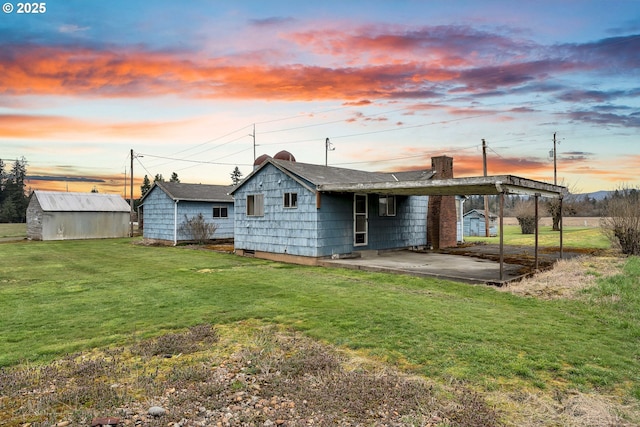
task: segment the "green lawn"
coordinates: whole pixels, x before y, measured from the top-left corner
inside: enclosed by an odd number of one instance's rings
[[[563,230],[563,245],[567,247],[582,248],[609,249],[611,244],[599,227],[565,227]],[[527,235],[523,235],[519,226],[515,225],[504,226],[504,245],[528,245],[532,246],[536,243],[534,234]],[[559,232],[555,231],[549,226],[544,226],[539,228],[539,245],[542,247],[557,247],[559,244]],[[464,241],[475,242],[499,243],[499,237],[470,237],[466,236]]]
[[[26,223],[0,223],[0,238],[14,237],[18,237],[22,238],[26,237]]]
[[[519,297],[489,288],[433,279],[317,267],[296,266],[214,252],[171,247],[150,247],[132,244],[131,239],[0,243],[0,367],[27,361],[48,361],[63,354],[89,348],[127,343],[135,339],[206,322],[217,324],[253,319],[286,325],[329,343],[357,349],[408,370],[443,380],[455,378],[489,390],[505,387],[570,387],[585,390],[602,390],[640,398],[640,344],[640,258],[629,258],[624,274],[605,281],[584,301],[547,301]]]

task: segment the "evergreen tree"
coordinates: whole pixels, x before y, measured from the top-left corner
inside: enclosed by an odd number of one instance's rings
[[[9,222],[18,223],[26,221],[26,211],[29,199],[26,193],[25,182],[27,161],[24,157],[15,161],[9,174],[4,173],[4,163],[0,177],[0,186],[2,194],[0,208],[0,222]]]
[[[232,184],[235,186],[236,185],[240,182],[243,174],[242,173],[237,166],[236,166],[234,170],[232,171],[230,175],[231,175]]]
[[[150,190],[151,186],[151,184],[148,175],[145,174],[143,181],[143,183],[140,188],[141,188],[141,197],[142,197]]]
[[[176,172],[173,172],[172,174],[169,182],[173,182],[178,183],[180,182],[180,178],[179,180],[178,175]]]
[[[156,174],[154,178],[154,182],[163,182],[165,181],[162,174]]]
[[[4,189],[6,180],[5,165],[1,158],[0,161],[0,208],[5,198],[5,194]]]

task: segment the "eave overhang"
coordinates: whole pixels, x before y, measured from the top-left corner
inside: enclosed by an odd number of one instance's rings
[[[498,176],[454,178],[450,179],[436,179],[430,180],[363,183],[323,184],[315,186],[318,192],[341,192],[404,195],[427,195],[431,196],[442,195],[495,195],[502,194],[538,196],[550,198],[561,198],[567,191],[566,187],[555,185],[511,175],[502,175]]]

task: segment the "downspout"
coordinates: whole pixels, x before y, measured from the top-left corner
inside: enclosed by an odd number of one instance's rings
[[[464,196],[460,196],[459,203],[459,207],[460,239],[460,243],[464,243],[464,202],[466,201],[466,197]]]
[[[175,200],[174,205],[174,240],[173,245],[176,246],[177,244],[177,222],[178,204],[178,200]]]

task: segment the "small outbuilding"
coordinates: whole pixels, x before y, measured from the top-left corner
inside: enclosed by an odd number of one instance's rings
[[[215,224],[216,230],[213,236],[214,239],[230,239],[234,237],[234,198],[228,193],[235,187],[231,186],[182,183],[170,182],[155,182],[149,191],[142,198],[139,210],[139,219],[143,232],[143,237],[147,240],[172,244],[189,241],[194,238],[186,234],[181,227],[187,219],[191,219],[201,214],[205,222]]]
[[[486,214],[484,210],[474,209],[464,214],[463,218],[464,236],[477,236],[486,237]],[[498,216],[492,213],[489,213],[489,236],[493,237],[497,236],[497,222]]]
[[[130,206],[121,196],[117,195],[93,193],[60,192],[35,190],[31,196],[26,215],[27,229],[27,238],[33,240],[64,240],[125,237],[129,236],[130,218]]]

